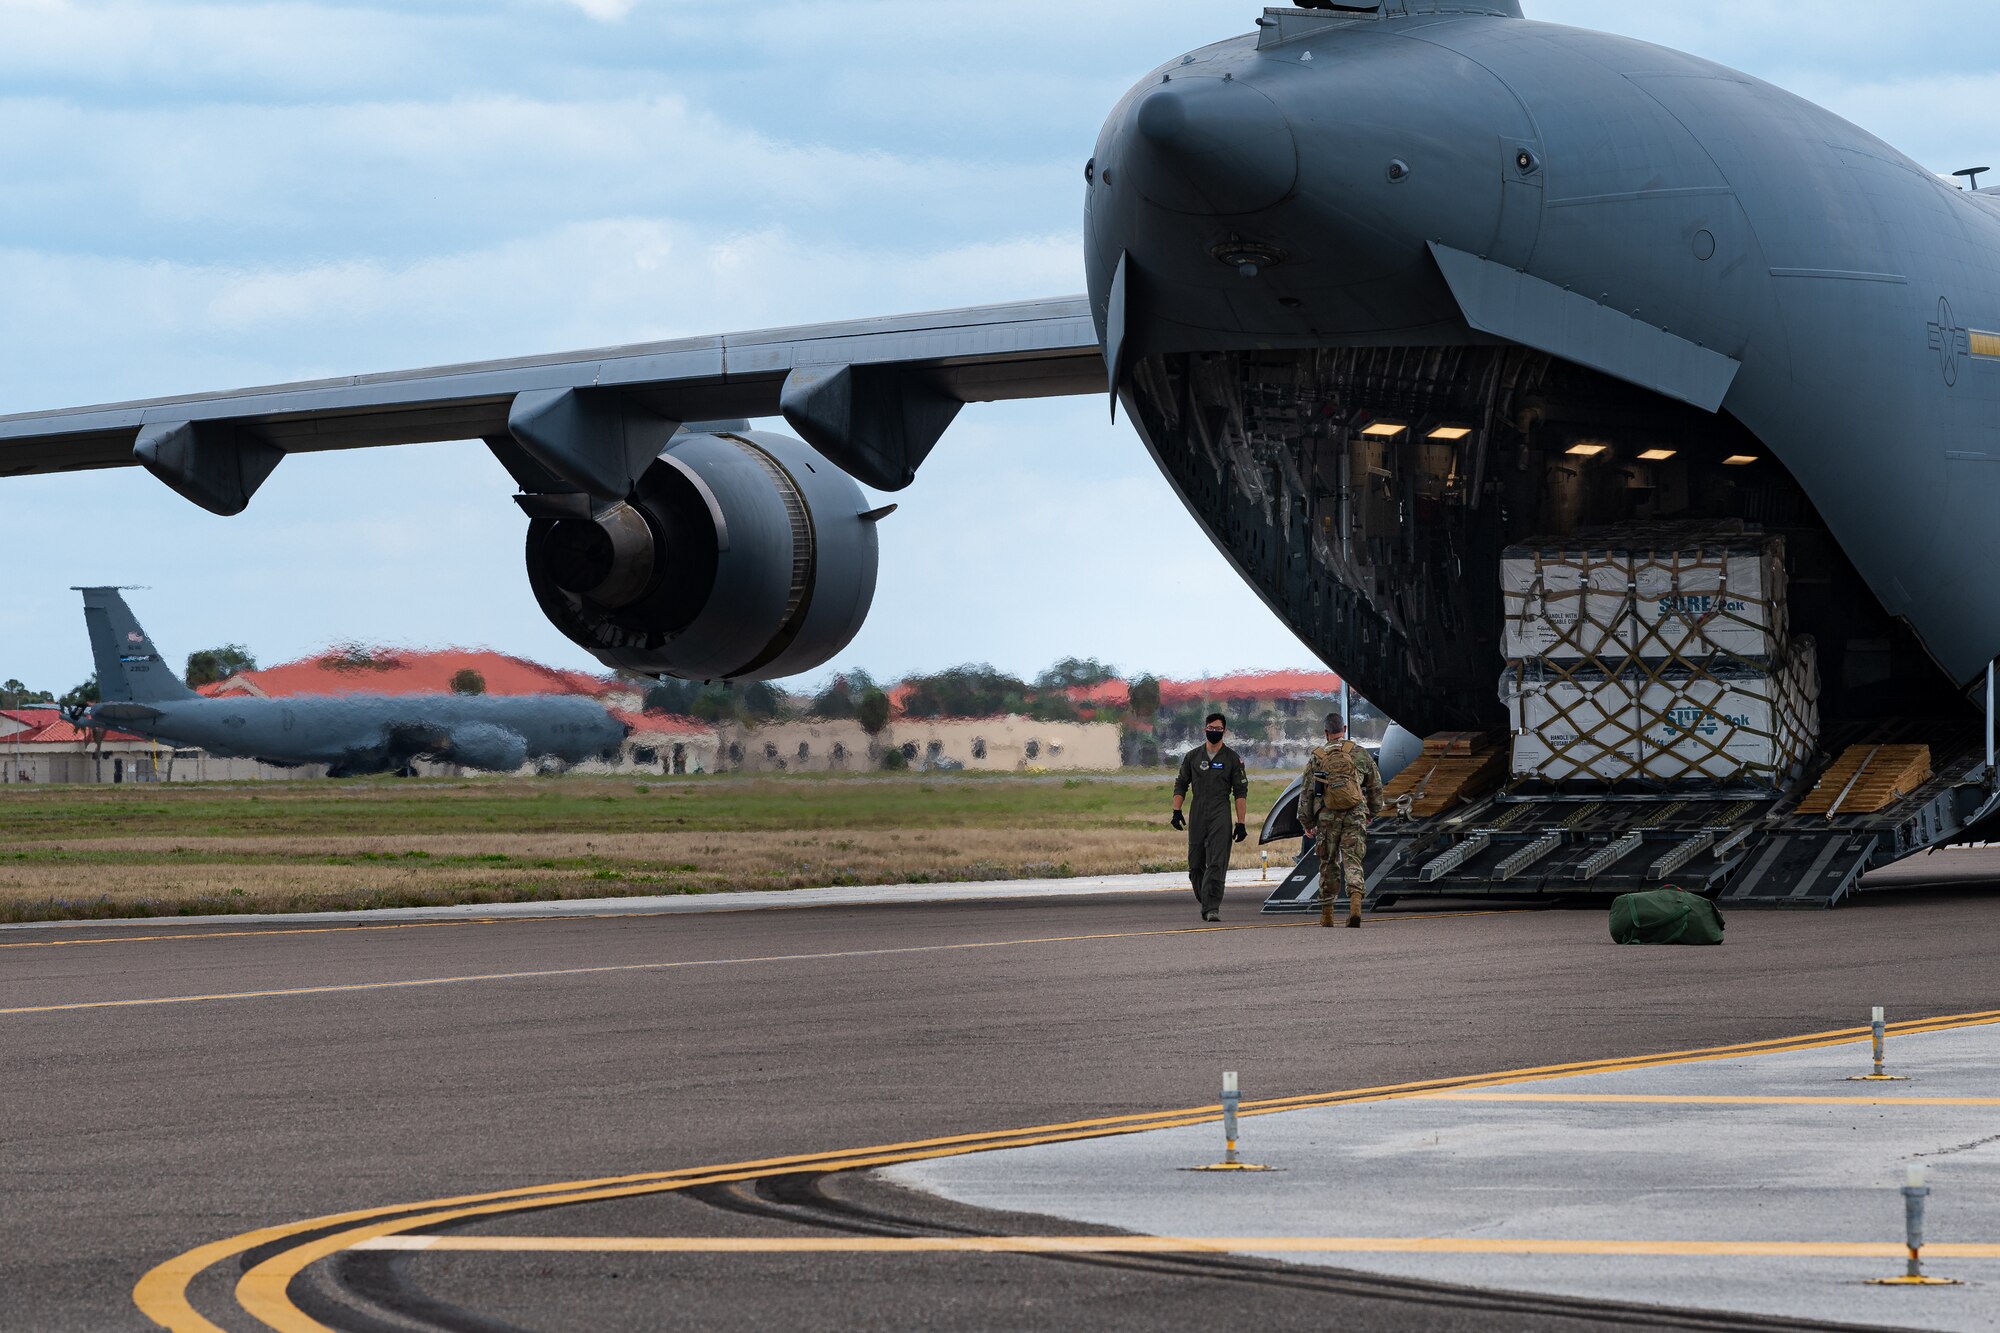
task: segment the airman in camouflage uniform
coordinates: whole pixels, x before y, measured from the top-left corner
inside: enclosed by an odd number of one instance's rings
[[[1308,762],[1299,804],[1299,822],[1309,837],[1315,837],[1321,868],[1319,900],[1322,926],[1332,927],[1335,880],[1345,883],[1351,908],[1345,925],[1359,928],[1365,887],[1363,866],[1367,823],[1381,812],[1383,783],[1375,760],[1362,746],[1346,739],[1346,724],[1338,713],[1329,713],[1325,722],[1326,744],[1314,749]],[[1355,802],[1348,808],[1339,808],[1347,801]]]

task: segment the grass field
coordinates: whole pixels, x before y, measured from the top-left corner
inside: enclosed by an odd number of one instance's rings
[[[900,882],[931,882],[1164,871],[1185,867],[1185,840],[1166,826],[1172,782],[1117,777],[888,776],[832,779],[804,775],[772,778],[477,778],[164,786],[0,787],[0,921],[482,903]],[[1279,779],[1253,775],[1250,803],[1253,825],[1281,789]]]

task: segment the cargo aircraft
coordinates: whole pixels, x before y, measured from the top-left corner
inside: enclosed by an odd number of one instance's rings
[[[1700,58],[1613,35],[1530,21],[1516,0],[1322,0],[1256,15],[1253,32],[1173,55],[1119,101],[1079,163],[1087,295],[0,417],[0,475],[139,464],[198,506],[233,515],[288,454],[425,441],[482,439],[519,484],[532,592],[555,626],[613,668],[705,679],[785,677],[825,662],[854,636],[870,605],[883,515],[855,483],[893,492],[908,485],[965,403],[1106,391],[1213,541],[1300,639],[1417,734],[1501,730],[1498,562],[1508,543],[1664,518],[1744,523],[1787,540],[1792,627],[1817,643],[1824,760],[1848,759],[1872,790],[1883,745],[1922,749],[1921,783],[1861,817],[1840,804],[1819,824],[1799,824],[1792,801],[1681,800],[1670,793],[1565,793],[1540,806],[1497,793],[1433,819],[1392,820],[1370,861],[1377,893],[1499,885],[1515,891],[1679,877],[1744,895],[1833,902],[1869,864],[1962,835],[1996,806],[1988,697],[2000,626],[2000,192],[1956,187],[1862,129],[1772,85]],[[778,416],[791,434],[747,428]]]
[[[566,764],[616,756],[630,729],[593,699],[563,695],[349,694],[274,699],[239,695],[208,697],[191,690],[176,677],[115,587],[80,588],[101,698],[78,719],[87,728],[122,731],[173,745],[198,747],[218,756],[254,758],[281,766],[326,765],[330,777],[408,770],[418,758],[487,771],[514,771],[530,760]]]

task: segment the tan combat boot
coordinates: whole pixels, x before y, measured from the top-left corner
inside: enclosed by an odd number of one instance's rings
[[[1333,898],[1323,887],[1319,896],[1320,910],[1320,925],[1325,928],[1334,926]]]
[[[1363,895],[1358,892],[1350,893],[1350,911],[1345,924],[1349,928],[1359,928],[1362,923],[1361,909]]]

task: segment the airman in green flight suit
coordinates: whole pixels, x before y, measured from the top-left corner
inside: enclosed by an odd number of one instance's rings
[[[1186,829],[1189,839],[1189,876],[1204,921],[1218,921],[1229,862],[1231,840],[1242,843],[1247,837],[1247,773],[1240,755],[1223,743],[1228,723],[1222,713],[1211,713],[1204,722],[1205,743],[1185,754],[1175,781],[1171,822],[1175,830]],[[1191,818],[1183,812],[1183,803],[1192,792]],[[1233,795],[1235,819],[1232,827],[1229,817],[1229,801]]]

